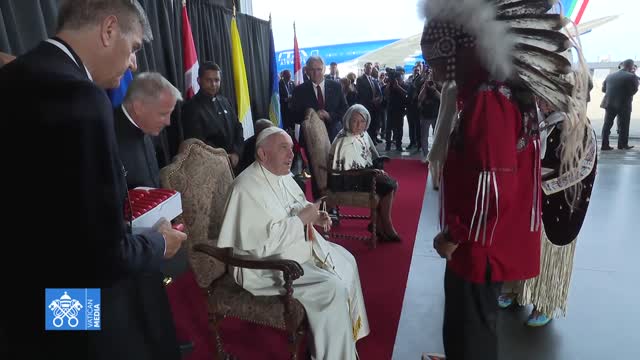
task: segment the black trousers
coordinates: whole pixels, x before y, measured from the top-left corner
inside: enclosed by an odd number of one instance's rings
[[[385,140],[388,147],[392,142],[392,132],[393,134],[393,143],[395,143],[396,147],[400,148],[402,144],[403,133],[404,117],[405,113],[400,111],[389,111],[387,118],[387,125],[386,129]]]
[[[630,122],[631,109],[620,109],[609,107],[606,109],[604,122],[602,130],[602,147],[609,147],[609,137],[612,126],[616,117],[618,118],[618,141],[617,148],[623,148],[628,146],[628,142]]]
[[[447,266],[445,273],[444,285],[445,289],[445,305],[443,331],[443,339],[445,352],[447,360],[497,360],[498,356],[497,340],[497,326],[498,306],[497,301],[502,284],[490,281],[491,270],[487,264],[486,282],[481,284],[468,282],[457,275]]]
[[[386,133],[387,121],[387,110],[386,106],[384,106],[379,109],[378,113],[381,137],[384,138]]]
[[[410,145],[416,145],[420,146],[420,118],[417,106],[416,104],[410,104],[407,108],[407,119],[409,130]]]

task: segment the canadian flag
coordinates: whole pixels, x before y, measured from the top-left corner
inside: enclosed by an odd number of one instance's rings
[[[186,99],[190,98],[198,92],[199,88],[197,80],[199,66],[190,24],[185,3],[183,3],[182,12],[182,29],[183,51],[183,57],[185,76]]]
[[[295,23],[294,21],[294,84],[297,86],[303,83],[304,79],[302,71],[300,55],[297,39]]]

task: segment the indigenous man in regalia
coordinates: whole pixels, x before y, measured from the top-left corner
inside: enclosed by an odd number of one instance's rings
[[[548,13],[554,1],[482,0],[430,0],[420,5],[426,18],[421,44],[424,57],[433,70],[437,81],[444,81],[434,144],[428,156],[433,182],[441,189],[441,232],[434,238],[434,247],[447,262],[445,274],[445,301],[443,335],[445,353],[448,359],[497,359],[497,299],[503,282],[533,278],[540,272],[541,210],[541,144],[538,131],[538,121],[534,94],[550,102],[556,108],[568,114],[563,140],[567,140],[561,155],[561,168],[571,171],[576,167],[574,157],[582,155],[584,130],[578,135],[573,125],[585,121],[585,100],[588,76],[581,72],[570,78],[571,64],[562,54],[574,44],[560,31],[566,23],[562,16]]]

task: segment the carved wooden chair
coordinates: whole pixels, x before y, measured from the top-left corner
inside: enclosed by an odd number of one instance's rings
[[[328,179],[330,175],[349,176],[360,176],[364,174],[375,174],[381,170],[369,169],[345,171],[333,171],[330,156],[331,143],[324,123],[313,109],[308,109],[301,127],[303,132],[307,151],[311,160],[312,176],[312,181],[314,181],[321,196],[326,196],[327,208],[336,208],[336,219],[338,223],[342,220],[370,220],[372,229],[371,235],[367,237],[336,232],[332,232],[327,235],[331,238],[343,238],[360,240],[368,243],[371,248],[375,248],[377,244],[377,210],[380,199],[376,192],[376,176],[372,176],[372,187],[370,192],[333,192],[328,187]],[[363,208],[369,209],[369,215],[357,215],[341,214],[340,206]]]
[[[206,292],[208,305],[209,327],[214,338],[218,359],[233,359],[234,357],[225,352],[219,328],[224,317],[234,317],[257,324],[271,327],[286,331],[288,335],[290,358],[297,359],[299,346],[308,327],[305,310],[300,302],[292,297],[293,291],[292,282],[304,274],[302,268],[297,262],[288,260],[268,261],[258,261],[242,260],[233,256],[232,249],[214,247],[221,227],[227,197],[231,189],[233,173],[225,150],[213,148],[196,139],[188,139],[181,144],[178,154],[171,164],[161,170],[161,181],[163,187],[181,192],[183,209],[182,220],[186,227],[189,260],[199,286]],[[285,296],[254,296],[235,282],[229,267],[237,267],[281,271],[285,280]]]

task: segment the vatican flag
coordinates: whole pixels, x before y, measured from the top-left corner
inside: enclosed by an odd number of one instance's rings
[[[235,16],[233,16],[231,24],[231,41],[232,59],[234,79],[238,117],[241,124],[242,122],[244,139],[247,139],[254,135],[253,121],[251,111],[249,91],[244,59],[239,33]]]

